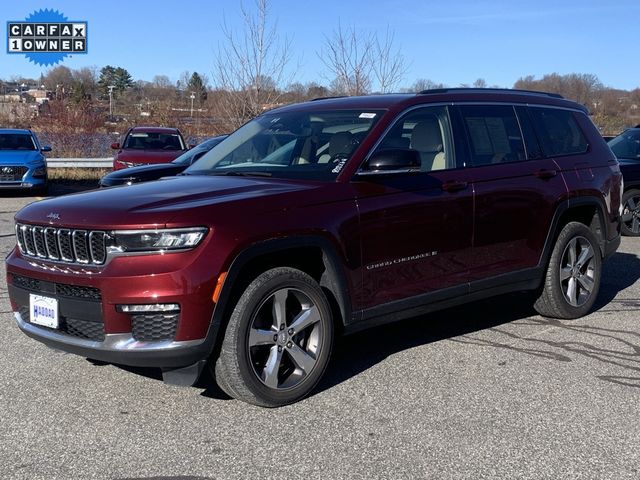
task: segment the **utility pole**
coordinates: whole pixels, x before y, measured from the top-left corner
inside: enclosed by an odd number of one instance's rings
[[[110,85],[108,86],[109,92],[109,107],[110,117],[111,121],[113,117],[113,107],[112,105],[113,91],[116,87],[114,85]]]
[[[194,101],[195,97],[196,97],[194,92],[191,92],[190,96],[191,102],[191,110],[190,115],[193,120]]]

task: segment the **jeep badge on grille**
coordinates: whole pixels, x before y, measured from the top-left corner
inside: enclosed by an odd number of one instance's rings
[[[45,217],[52,220],[59,220],[60,218],[60,214],[58,213],[51,212]]]

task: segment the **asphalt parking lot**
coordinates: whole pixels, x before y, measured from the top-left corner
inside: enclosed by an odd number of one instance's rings
[[[318,391],[300,403],[275,410],[257,408],[224,397],[217,389],[207,386],[182,388],[164,385],[154,370],[125,369],[54,351],[18,332],[7,298],[4,267],[0,276],[0,479],[86,479],[342,478],[525,479],[640,479],[640,317],[640,239],[624,238],[619,251],[606,265],[596,312],[576,321],[552,321],[535,315],[526,296],[514,294],[367,331],[338,340],[330,368]],[[14,246],[12,217],[16,210],[35,199],[0,193],[0,252],[3,258]]]

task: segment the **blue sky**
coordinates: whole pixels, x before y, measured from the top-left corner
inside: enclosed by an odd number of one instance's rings
[[[402,51],[409,68],[402,84],[408,86],[421,77],[454,87],[483,77],[490,85],[509,87],[521,76],[532,75],[539,77],[546,73],[594,73],[607,86],[629,90],[640,87],[640,63],[637,52],[637,44],[640,37],[640,0],[538,0],[534,1],[506,0],[455,0],[445,1],[423,0],[271,0],[271,20],[278,23],[279,33],[292,39],[292,52],[295,58],[288,76],[294,81],[329,83],[324,66],[317,57],[325,35],[330,35],[339,22],[344,26],[354,26],[362,32],[384,32],[388,26],[394,31],[396,44]],[[151,80],[155,74],[165,74],[175,81],[184,70],[195,71],[211,76],[215,53],[222,39],[221,26],[223,18],[232,29],[240,26],[240,2],[236,0],[185,1],[147,0],[120,1],[82,0],[4,1],[0,14],[3,48],[0,54],[0,78],[7,79],[15,75],[37,77],[48,69],[30,63],[23,55],[7,55],[6,50],[6,21],[23,19],[36,10],[47,8],[57,9],[70,19],[88,21],[89,53],[65,59],[61,64],[73,68],[111,65],[125,67],[135,79]],[[244,0],[245,7],[253,9],[253,0]]]

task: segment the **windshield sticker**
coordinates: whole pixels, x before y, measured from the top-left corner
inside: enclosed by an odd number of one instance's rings
[[[375,113],[361,113],[359,116],[359,118],[367,119],[371,119],[375,118],[377,114]]]
[[[347,159],[341,159],[337,165],[333,168],[331,172],[337,174],[340,172],[346,163],[347,161]]]

